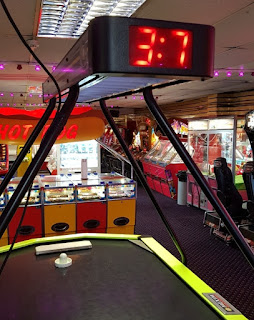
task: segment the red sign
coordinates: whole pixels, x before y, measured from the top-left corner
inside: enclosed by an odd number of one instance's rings
[[[104,119],[101,111],[89,110],[84,113],[76,112],[69,118],[64,128],[58,137],[56,143],[64,143],[68,142],[90,140],[98,138],[103,134],[105,125]],[[14,110],[9,110],[8,115],[0,115],[0,143],[13,144],[17,145],[24,144],[37,124],[40,119],[35,114],[33,111],[33,116],[29,116],[29,111],[25,111],[22,115],[21,110],[18,110],[16,115],[13,114]],[[44,127],[35,142],[35,144],[40,144],[41,139],[43,138],[52,121],[52,117]]]

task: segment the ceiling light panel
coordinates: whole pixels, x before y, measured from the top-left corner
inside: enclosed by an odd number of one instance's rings
[[[90,21],[95,17],[108,15],[129,17],[147,0],[42,0],[42,7],[37,36],[44,37],[75,38],[78,38],[86,29]]]

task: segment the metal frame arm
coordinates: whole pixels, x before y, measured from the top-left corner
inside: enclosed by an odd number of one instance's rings
[[[18,168],[21,163],[29,150],[46,123],[55,107],[56,101],[54,97],[52,100],[51,98],[49,105],[45,111],[42,117],[29,137],[27,141],[21,151],[5,176],[0,186],[0,194],[2,194],[7,186],[9,182],[14,175]]]
[[[150,198],[154,205],[160,217],[164,223],[171,238],[176,247],[180,254],[181,258],[183,264],[186,264],[186,257],[181,247],[173,230],[166,219],[158,203],[151,190],[141,169],[129,150],[127,145],[122,137],[120,132],[117,127],[114,120],[109,111],[104,100],[100,100],[100,106],[106,118],[117,138],[123,149],[125,153],[132,165],[139,179]]]
[[[76,86],[71,87],[67,99],[64,104],[60,111],[57,113],[50,126],[41,142],[39,149],[36,154],[21,180],[17,188],[12,196],[10,200],[7,204],[0,217],[0,239],[15,213],[22,199],[25,195],[29,187],[30,186],[44,161],[55,142],[58,136],[61,132],[69,117],[75,105],[78,98],[79,93],[79,89],[78,85],[74,85]]]
[[[247,243],[243,236],[235,224],[233,220],[217,196],[213,192],[207,181],[204,177],[199,169],[177,136],[172,128],[168,123],[166,117],[160,109],[155,100],[152,93],[152,89],[150,88],[145,88],[143,92],[144,98],[151,113],[154,117],[161,128],[163,132],[168,138],[171,142],[190,172],[201,188],[204,193],[215,209],[219,215],[223,220],[228,230],[231,234],[235,240],[238,246],[252,267],[254,268],[254,255],[250,247]]]

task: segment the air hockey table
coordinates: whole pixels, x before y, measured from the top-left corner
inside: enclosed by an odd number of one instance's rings
[[[246,319],[243,315],[179,261],[154,239],[150,236],[106,234],[77,234],[71,235],[33,239],[17,243],[2,274],[0,298],[1,304],[1,319],[17,319],[22,320],[33,319],[40,320],[73,319],[77,320],[118,319],[124,320],[131,319],[161,320],[175,319],[179,320],[194,319],[210,320],[217,319]],[[55,242],[60,243],[89,239],[93,247],[89,249],[65,252],[72,258],[72,265],[66,268],[57,268],[54,263],[59,256],[59,252],[40,255],[35,255],[35,247]],[[9,246],[0,248],[2,259]]]

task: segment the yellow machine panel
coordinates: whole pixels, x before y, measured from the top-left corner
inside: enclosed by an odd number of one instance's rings
[[[76,219],[75,204],[65,204],[63,205],[52,205],[44,206],[44,214],[45,232],[45,236],[54,235],[60,235],[72,233],[75,233],[76,225]]]
[[[135,198],[130,200],[116,200],[108,201],[107,206],[108,204],[107,211],[107,226],[108,228],[113,227],[120,227],[129,225],[134,227],[135,223],[136,207],[136,202]]]
[[[107,228],[107,233],[118,234],[134,234],[134,227],[136,226],[132,225],[126,225],[128,226],[123,226]]]

